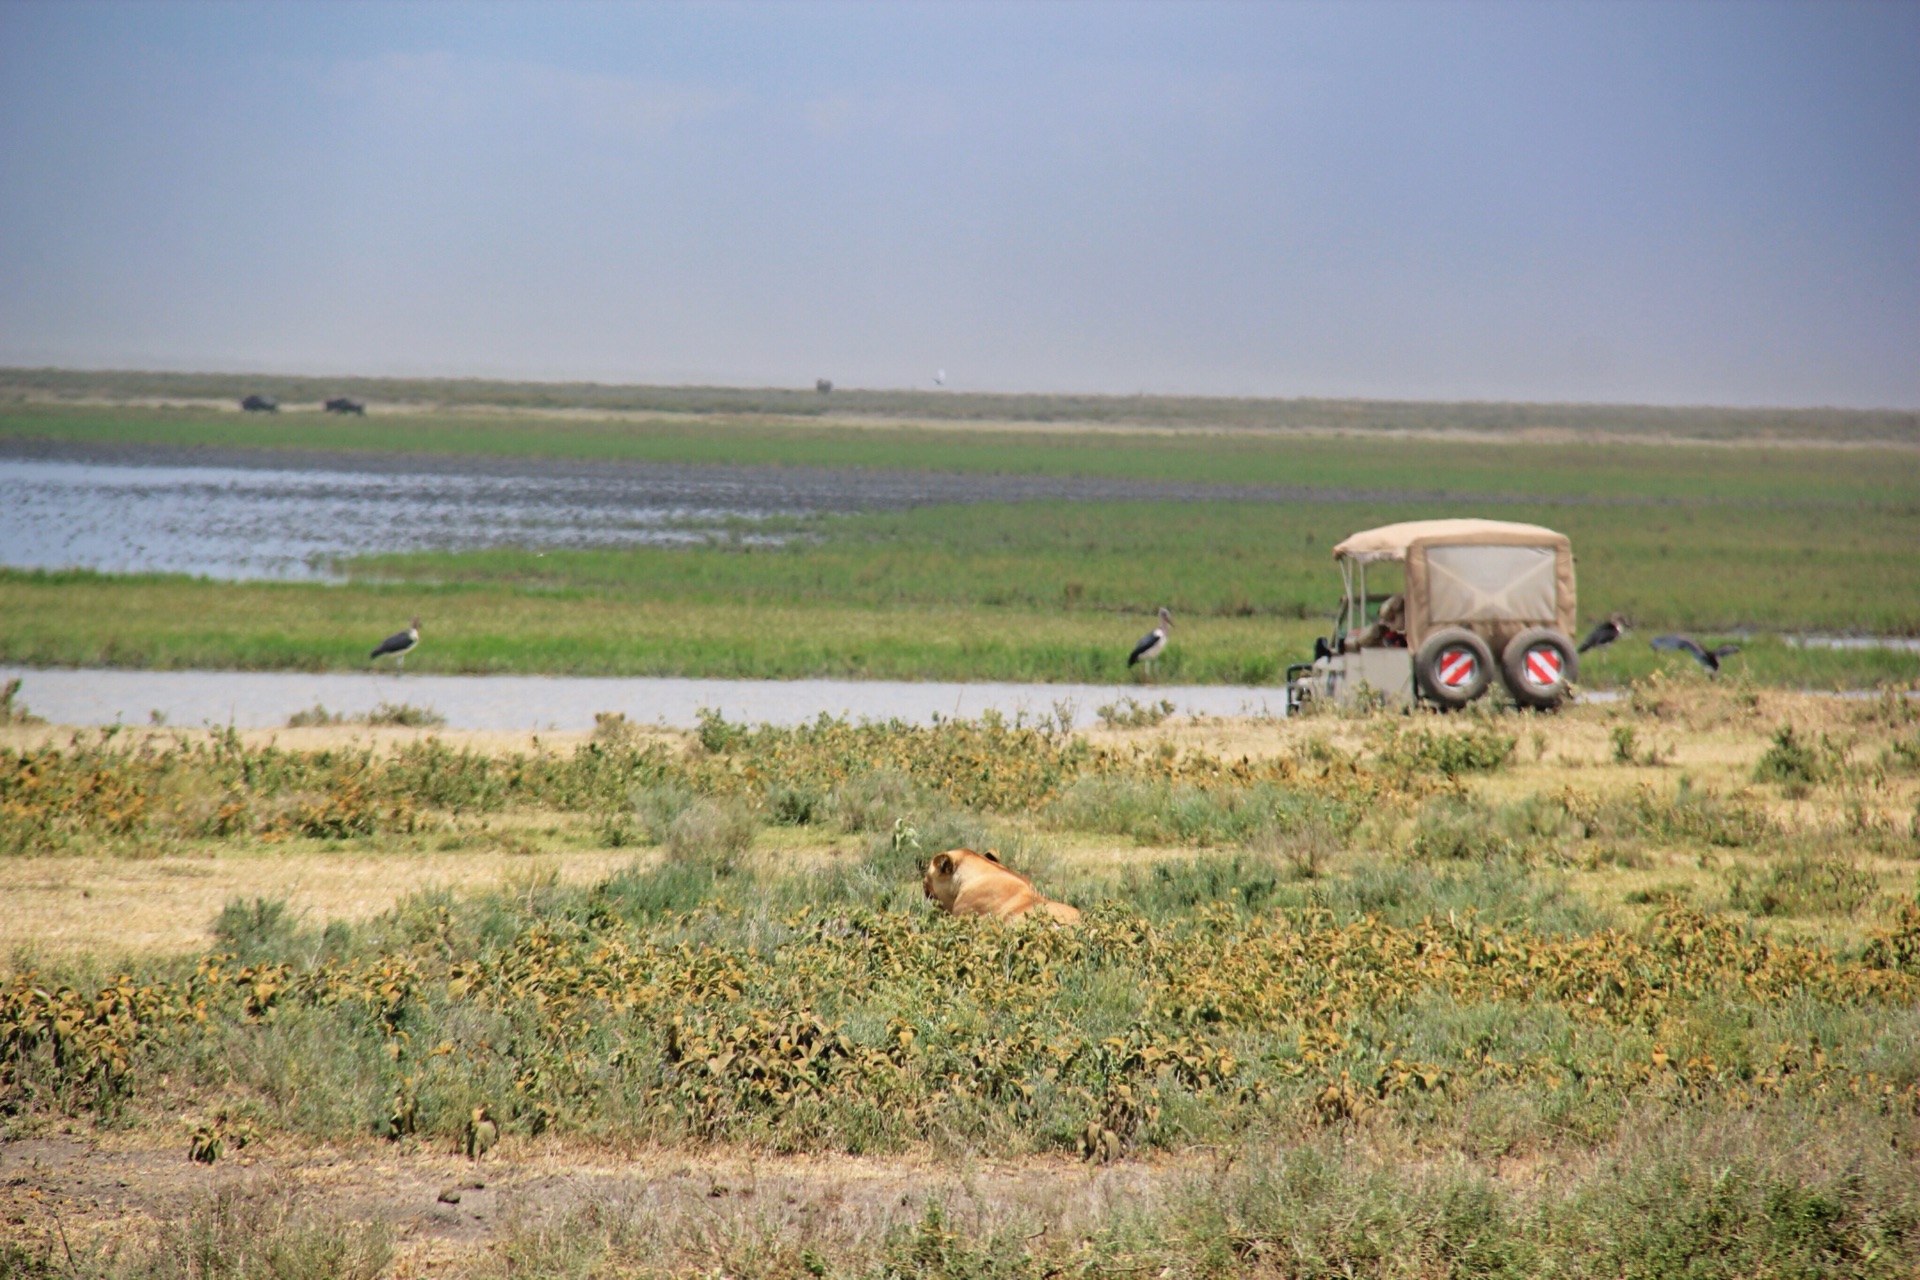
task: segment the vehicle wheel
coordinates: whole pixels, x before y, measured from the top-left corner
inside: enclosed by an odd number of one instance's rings
[[[1531,628],[1514,637],[1504,649],[1501,666],[1505,684],[1515,700],[1522,707],[1546,710],[1556,709],[1566,700],[1570,685],[1578,679],[1578,651],[1567,637],[1549,628]]]
[[[1434,633],[1421,647],[1414,661],[1414,674],[1423,697],[1447,709],[1463,708],[1483,694],[1490,684],[1494,665],[1490,647],[1478,636],[1464,628],[1450,627]]]

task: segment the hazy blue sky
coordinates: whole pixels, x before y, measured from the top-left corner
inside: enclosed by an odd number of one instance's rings
[[[1920,406],[1920,4],[641,5],[62,4],[0,2],[0,363],[767,384],[927,385],[940,367],[958,389]]]

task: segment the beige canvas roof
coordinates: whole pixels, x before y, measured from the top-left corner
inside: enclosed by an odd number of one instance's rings
[[[1419,542],[1486,543],[1500,545],[1566,546],[1568,541],[1564,535],[1541,526],[1521,523],[1474,518],[1451,518],[1398,523],[1354,534],[1332,548],[1334,557],[1368,562],[1405,560],[1409,547]]]

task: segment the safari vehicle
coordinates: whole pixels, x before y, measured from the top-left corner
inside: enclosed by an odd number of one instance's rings
[[[1489,692],[1496,669],[1516,704],[1550,710],[1566,700],[1577,675],[1575,575],[1569,538],[1540,526],[1482,519],[1440,519],[1395,524],[1354,534],[1333,548],[1345,588],[1333,635],[1316,640],[1315,660],[1287,668],[1287,703],[1290,713],[1317,699],[1346,705],[1372,696],[1390,705],[1432,704],[1445,709],[1460,709]],[[1399,592],[1368,592],[1369,568],[1378,587],[1398,581]]]

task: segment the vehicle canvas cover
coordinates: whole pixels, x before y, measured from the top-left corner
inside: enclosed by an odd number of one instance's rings
[[[1335,557],[1366,562],[1404,560],[1409,644],[1417,649],[1431,632],[1446,626],[1464,626],[1488,640],[1496,653],[1516,634],[1531,626],[1548,626],[1570,637],[1578,621],[1571,543],[1564,535],[1541,526],[1479,519],[1412,521],[1355,534],[1334,548]]]

